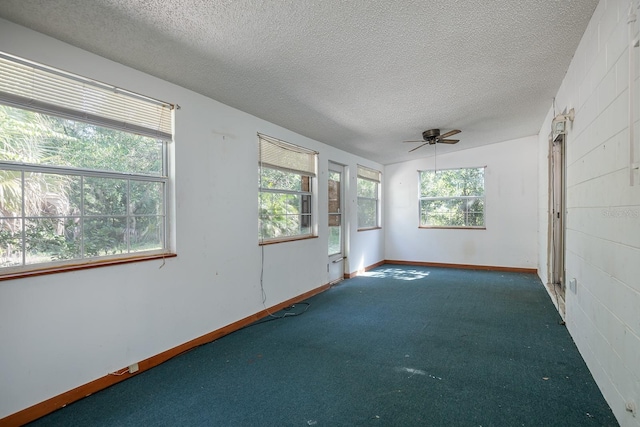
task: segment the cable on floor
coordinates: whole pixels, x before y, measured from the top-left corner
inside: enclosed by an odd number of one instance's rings
[[[298,316],[304,314],[308,309],[311,303],[304,302],[300,302],[302,303],[297,303],[283,309],[280,311],[286,311],[281,315],[275,316],[277,315],[269,313],[270,317],[265,320],[255,322],[246,326],[241,329],[243,329],[260,324],[269,322],[274,320],[278,320],[282,319],[286,317],[291,317]],[[294,308],[299,305],[303,305],[304,309],[301,311],[293,313],[288,311]]]

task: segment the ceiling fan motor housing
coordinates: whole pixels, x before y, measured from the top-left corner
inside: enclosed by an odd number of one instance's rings
[[[429,142],[431,144],[435,144],[436,140],[436,139],[440,134],[440,129],[431,129],[429,130],[425,130],[422,134],[424,140]]]

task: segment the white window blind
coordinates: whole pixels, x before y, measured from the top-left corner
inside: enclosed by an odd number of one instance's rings
[[[359,165],[358,166],[357,173],[359,178],[363,178],[366,179],[380,183],[381,177],[381,173],[382,172]]]
[[[0,52],[0,103],[47,114],[169,141],[172,140],[172,105],[109,85],[19,58]]]
[[[285,171],[301,173],[310,176],[316,176],[316,158],[317,152],[282,141],[262,134],[258,134],[259,140],[259,164],[264,167],[279,169]]]

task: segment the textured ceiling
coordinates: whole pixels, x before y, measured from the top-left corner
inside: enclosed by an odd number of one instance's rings
[[[432,155],[433,145],[408,153],[414,146],[400,141],[421,138],[421,132],[428,128],[461,129],[460,144],[438,147],[440,153],[536,134],[568,67],[571,59],[597,4],[598,0],[493,0],[473,1],[458,0],[404,1],[374,0],[38,0],[0,0],[0,16],[58,39],[190,89],[314,139],[385,164]]]

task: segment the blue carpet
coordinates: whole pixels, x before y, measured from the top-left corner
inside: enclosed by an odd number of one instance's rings
[[[66,407],[35,422],[34,426],[398,426],[613,426],[618,425],[536,275],[508,273],[385,265],[309,299],[309,310],[298,316],[255,324],[212,343],[200,347],[126,381]],[[287,313],[302,312],[305,305],[298,304]]]

